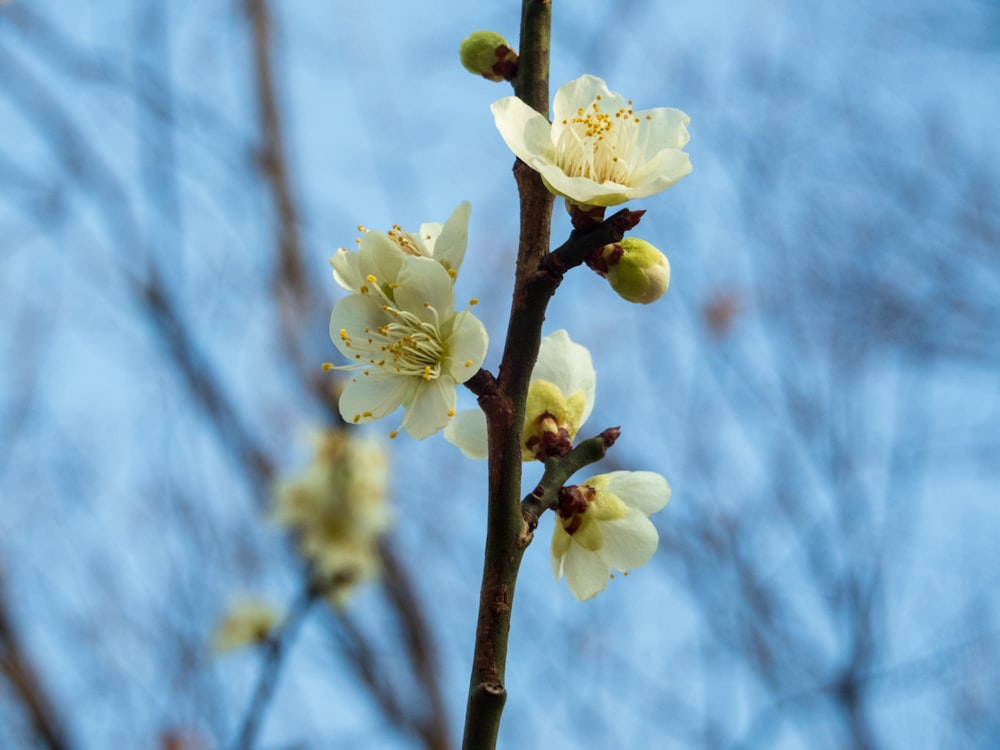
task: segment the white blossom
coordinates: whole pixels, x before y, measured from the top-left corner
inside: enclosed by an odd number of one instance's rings
[[[666,507],[671,495],[671,490],[665,478],[653,472],[619,471],[596,476],[573,487],[566,487],[561,490],[551,546],[551,565],[557,581],[564,576],[572,593],[580,601],[592,598],[606,588],[612,569],[627,572],[643,565],[652,557],[658,546],[658,533],[647,516]]]
[[[515,96],[500,99],[492,104],[496,125],[501,135],[514,154],[539,174],[549,190],[577,204],[607,207],[655,194],[676,183],[692,171],[689,156],[682,150],[689,140],[687,126],[691,119],[678,109],[665,108],[637,111],[620,94],[610,91],[602,79],[585,75],[562,86],[554,97],[552,122]]]
[[[595,394],[596,375],[589,351],[584,347],[572,341],[565,330],[558,330],[542,339],[537,360],[532,372],[526,404],[524,427],[522,431],[522,459],[527,461],[570,452],[573,439],[592,411]],[[484,459],[488,456],[485,415],[480,409],[461,411],[445,430],[445,438],[458,447],[469,458]]]
[[[329,260],[336,282],[346,290],[357,293],[366,282],[366,278],[372,275],[386,283],[395,283],[406,256],[433,258],[443,266],[454,282],[466,252],[468,233],[468,224],[471,208],[467,201],[459,204],[445,223],[424,223],[418,233],[410,233],[396,225],[388,232],[362,230],[358,251],[352,252],[340,247]]]
[[[402,405],[406,411],[400,427],[419,440],[445,427],[455,412],[455,387],[472,377],[480,368],[487,349],[488,337],[482,323],[466,309],[455,314],[452,278],[442,263],[427,256],[403,255],[398,266],[386,269],[386,277],[367,274],[356,292],[338,301],[330,318],[330,335],[336,347],[352,364],[329,368],[355,371],[339,399],[340,414],[350,423],[366,423],[386,416]]]

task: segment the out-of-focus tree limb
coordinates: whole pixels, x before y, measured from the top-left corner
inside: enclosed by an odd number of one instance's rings
[[[251,27],[253,39],[253,66],[262,143],[258,156],[261,170],[267,182],[277,219],[276,229],[279,259],[275,281],[275,292],[284,291],[303,304],[309,289],[302,268],[300,242],[298,229],[299,213],[290,178],[281,111],[278,103],[274,75],[274,62],[271,45],[273,25],[267,0],[245,0],[244,9]]]
[[[51,750],[70,750],[74,746],[40,679],[36,670],[17,635],[8,604],[2,570],[0,570],[0,669],[10,686],[13,694],[20,701],[29,717],[31,727],[38,741]]]
[[[385,568],[383,582],[387,594],[393,604],[407,637],[406,646],[414,673],[426,696],[429,712],[417,728],[428,750],[447,750],[451,747],[448,730],[449,726],[439,679],[437,656],[431,629],[416,594],[406,566],[398,557],[390,544],[384,541],[380,546],[381,559]]]

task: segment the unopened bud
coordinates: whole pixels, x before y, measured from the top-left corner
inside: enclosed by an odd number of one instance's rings
[[[625,238],[620,242],[607,245],[597,251],[587,263],[600,274],[606,277],[614,290],[623,298],[633,303],[648,304],[657,300],[668,290],[670,279],[670,263],[661,251],[646,241],[634,238]]]
[[[504,37],[496,32],[486,31],[476,31],[469,35],[460,45],[460,59],[463,66],[470,72],[496,82],[513,79],[517,71],[518,55],[507,43]]]

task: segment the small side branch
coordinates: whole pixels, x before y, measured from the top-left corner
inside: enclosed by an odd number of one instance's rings
[[[622,209],[591,230],[585,232],[573,231],[566,242],[547,256],[542,262],[541,267],[550,275],[561,278],[568,270],[583,263],[590,254],[605,245],[620,242],[626,233],[638,224],[645,212],[644,210],[634,211],[627,209]]]
[[[530,544],[535,529],[542,513],[556,505],[559,491],[572,475],[584,467],[601,460],[620,435],[620,427],[613,427],[605,430],[598,435],[580,443],[567,455],[559,457],[551,457],[545,463],[544,474],[538,485],[521,503],[522,514],[525,525],[519,537],[519,543],[523,548]]]

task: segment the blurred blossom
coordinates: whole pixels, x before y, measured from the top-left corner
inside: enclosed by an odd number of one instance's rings
[[[251,645],[262,643],[267,640],[278,622],[278,615],[271,605],[262,600],[251,598],[243,598],[232,603],[217,627],[213,637],[213,650],[220,653]]]
[[[209,750],[210,746],[207,740],[195,729],[187,727],[165,729],[159,736],[159,750]],[[4,1],[0,0],[0,5]]]
[[[323,432],[312,437],[315,451],[313,461],[299,478],[279,483],[275,493],[273,520],[292,531],[301,554],[313,566],[317,579],[327,584],[330,595],[338,604],[356,584],[376,577],[380,569],[378,543],[390,520],[387,502],[388,469],[386,453],[380,442],[351,436],[343,429]]]
[[[527,397],[524,427],[522,431],[522,457],[523,461],[542,460],[555,455],[565,455],[571,451],[573,439],[592,411],[595,395],[596,375],[589,351],[584,347],[572,341],[566,330],[558,330],[542,339],[537,360],[532,373]],[[460,412],[445,430],[445,439],[457,446],[468,458],[485,459],[488,455],[485,413],[478,409]]]
[[[577,204],[607,207],[655,194],[671,186],[691,172],[690,156],[681,150],[690,141],[687,126],[691,119],[680,110],[668,108],[634,111],[632,102],[609,90],[601,78],[585,75],[562,86],[554,97],[552,122],[513,95],[492,104],[496,125],[506,143],[519,159],[539,173],[549,190]]]
[[[551,547],[551,565],[557,581],[564,576],[572,593],[580,601],[591,599],[606,588],[613,568],[626,573],[647,563],[658,547],[658,532],[647,516],[667,506],[671,496],[671,489],[665,478],[653,472],[618,471],[593,477],[577,486],[564,487],[560,492]]]
[[[740,295],[735,289],[716,291],[703,306],[703,313],[706,323],[713,334],[719,337],[723,336],[729,331],[737,317],[743,312],[743,306]]]

